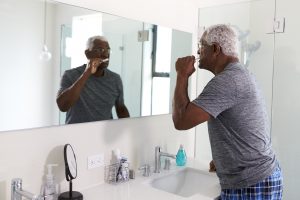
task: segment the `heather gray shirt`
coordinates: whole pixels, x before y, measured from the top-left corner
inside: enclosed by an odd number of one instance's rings
[[[222,189],[237,188],[241,188],[256,184],[272,174],[276,163],[275,155],[271,147],[270,138],[269,126],[265,103],[261,93],[253,76],[244,66],[239,63],[231,63],[219,74],[214,77],[207,85],[202,92],[192,103],[200,107],[212,116],[208,123],[208,129],[213,159],[215,164]]]
[[[123,88],[121,79],[119,75],[105,68],[104,72],[104,76],[100,77],[90,76],[80,94],[79,98],[73,106],[67,111],[66,118],[66,124],[86,122],[102,120],[112,119],[112,109],[115,104],[122,105],[124,104],[123,95]],[[73,69],[66,70],[62,77],[61,84],[59,92],[60,92],[71,86],[83,73],[86,65],[84,65]]]

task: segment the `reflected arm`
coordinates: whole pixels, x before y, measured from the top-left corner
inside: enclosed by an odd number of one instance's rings
[[[116,111],[118,118],[125,118],[130,117],[129,112],[127,108],[124,104],[120,105],[115,105]]]
[[[190,102],[190,99],[189,99],[187,90],[188,86],[188,76],[186,76],[178,74],[177,76],[177,80],[175,90],[173,102],[173,114],[172,112],[173,121],[175,128],[179,130],[186,130],[194,127],[199,124],[209,120],[210,119],[210,115],[202,109],[199,107]]]
[[[60,110],[60,111],[65,112],[69,110],[74,104],[78,99],[80,95],[81,91],[91,74],[91,71],[89,70],[85,70],[83,74],[68,88],[60,92],[57,96],[56,102]]]

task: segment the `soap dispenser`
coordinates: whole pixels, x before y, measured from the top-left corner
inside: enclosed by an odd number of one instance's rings
[[[176,156],[176,162],[177,166],[184,166],[186,163],[187,158],[186,155],[183,145],[181,144]]]
[[[59,192],[59,188],[57,182],[56,184],[54,176],[52,172],[53,167],[59,166],[56,164],[48,164],[47,167],[47,171],[45,183],[43,184],[42,191],[42,195],[43,195],[45,200],[57,200]]]

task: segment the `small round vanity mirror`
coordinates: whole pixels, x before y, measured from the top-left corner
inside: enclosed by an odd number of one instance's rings
[[[72,147],[70,144],[66,144],[64,147],[64,158],[65,166],[66,180],[69,181],[69,191],[67,192],[61,193],[58,198],[58,200],[81,200],[83,199],[83,195],[79,192],[75,191],[72,190],[72,180],[76,178],[77,176],[77,166],[76,157]]]
[[[70,144],[66,144],[64,148],[64,156],[65,164],[66,174],[66,178],[69,182],[70,179],[75,179],[77,176],[77,164],[76,159],[72,146]]]

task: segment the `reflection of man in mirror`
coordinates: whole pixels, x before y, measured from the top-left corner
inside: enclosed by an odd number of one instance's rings
[[[194,64],[195,60],[195,56],[188,56],[183,58],[179,58],[176,63],[177,79],[175,90],[173,106],[173,120],[174,124],[177,129],[189,129],[207,121],[212,154],[213,160],[210,164],[210,170],[216,172],[220,181],[221,187],[221,199],[254,199],[281,199],[283,190],[281,170],[275,154],[272,148],[270,136],[270,130],[265,103],[262,95],[254,76],[239,61],[236,45],[237,38],[235,33],[229,25],[220,24],[208,28],[201,37],[198,53],[200,57],[199,68],[208,70],[215,75],[205,87],[200,95],[195,100],[190,101],[187,90],[189,77],[195,72]]]
[[[112,119],[112,107],[115,106],[116,112],[118,117],[121,118],[129,117],[129,113],[124,103],[123,94],[123,87],[121,79],[119,75],[107,69],[109,63],[110,51],[109,43],[104,36],[95,36],[88,39],[85,54],[88,60],[88,63],[73,69],[66,70],[62,78],[56,101],[59,108],[62,112],[67,112],[66,117],[66,123],[68,124]]]

